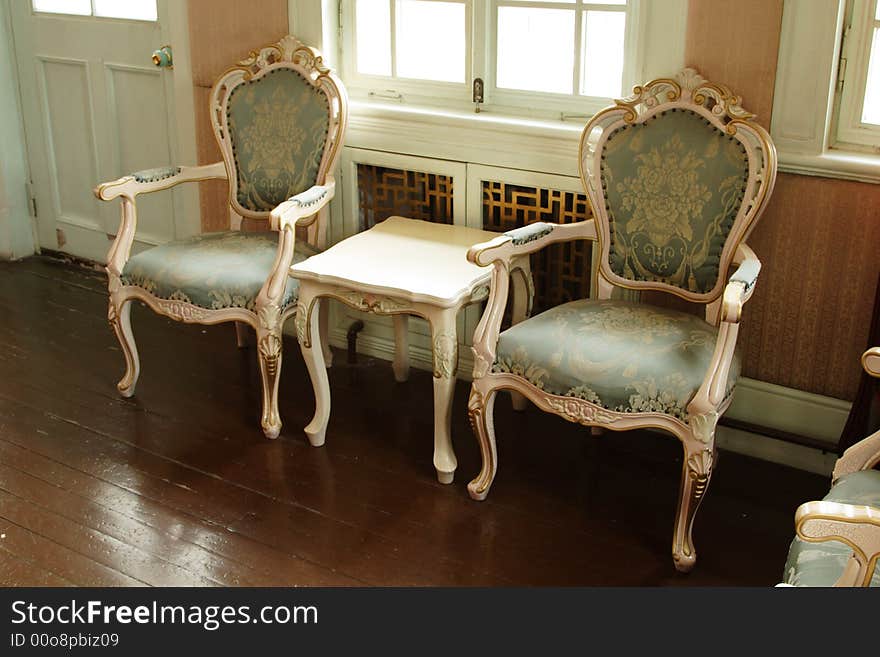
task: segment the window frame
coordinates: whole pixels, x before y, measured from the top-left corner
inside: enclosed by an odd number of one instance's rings
[[[96,5],[95,0],[89,0],[89,13],[69,13],[61,11],[54,11],[38,10],[34,5],[34,0],[27,0],[30,5],[30,10],[32,14],[46,17],[59,16],[71,18],[107,20],[115,20],[148,23],[159,23],[159,13],[158,0],[154,0],[156,8],[156,14],[155,18],[136,18],[121,16],[106,15],[96,13]]]
[[[601,10],[601,3],[592,3],[587,0],[577,0],[571,3],[543,3],[526,0],[485,0],[485,10],[486,32],[484,78],[486,82],[487,96],[491,105],[509,109],[530,107],[556,112],[563,116],[576,112],[592,114],[609,105],[613,98],[581,94],[579,89],[584,46],[582,25],[583,13],[592,8]],[[497,86],[497,9],[502,6],[561,8],[575,11],[575,40],[573,90],[572,94],[508,89]],[[635,73],[641,52],[638,26],[639,0],[627,0],[623,9],[618,9],[619,5],[606,5],[603,10],[622,12],[626,17],[623,70],[621,84],[621,93],[618,97],[626,95],[635,82]]]
[[[348,90],[354,94],[377,100],[450,106],[460,105],[460,99],[469,97],[473,76],[473,32],[473,5],[476,0],[426,0],[452,2],[465,5],[465,81],[461,83],[406,78],[394,76],[396,55],[394,51],[396,27],[394,5],[397,0],[387,0],[392,4],[391,23],[391,50],[392,76],[358,73],[356,63],[356,0],[340,0],[339,25],[341,51],[341,71]]]
[[[875,18],[879,0],[853,0],[847,4],[835,101],[835,114],[831,132],[831,147],[835,149],[875,152],[880,151],[880,125],[862,122],[863,109],[874,29],[880,26],[880,21]]]
[[[472,82],[479,77],[484,80],[484,100],[480,107],[497,113],[547,119],[584,118],[609,105],[612,98],[581,95],[578,88],[571,94],[506,89],[497,87],[497,7],[510,5],[526,7],[541,6],[541,3],[525,1],[511,2],[504,0],[459,0],[465,5],[466,39],[466,74],[464,83],[441,82],[357,73],[355,0],[340,0],[339,13],[342,76],[353,98],[472,111],[476,105],[472,102]],[[643,22],[639,20],[643,2],[639,0],[627,0],[625,9],[618,9],[609,4],[606,9],[626,12],[624,55],[621,95],[627,95],[643,67],[645,32]],[[579,0],[572,3],[547,3],[548,8],[566,8],[576,12],[575,71],[579,86],[579,71],[582,43],[582,27],[578,20],[589,8],[600,8],[600,4]],[[396,26],[392,17],[392,45]],[[396,55],[392,51],[392,66]]]

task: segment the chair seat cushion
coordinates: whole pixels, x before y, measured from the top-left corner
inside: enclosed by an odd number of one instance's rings
[[[130,258],[122,273],[122,284],[140,287],[156,297],[184,301],[207,309],[242,308],[253,310],[256,297],[268,278],[274,263],[278,247],[278,232],[253,232],[225,231],[198,235],[151,248]],[[293,263],[299,263],[319,251],[301,240],[296,240]],[[298,281],[289,277],[282,301],[283,308],[297,299]]]
[[[660,412],[687,421],[686,407],[698,389],[708,370],[716,342],[717,330],[701,318],[685,313],[647,305],[615,300],[592,300],[584,299],[560,305],[501,332],[493,371],[513,373],[526,379],[537,387],[553,394],[582,398],[610,410],[629,413]],[[736,354],[730,369],[727,391],[731,391],[741,368]]]
[[[796,586],[832,586],[842,574],[852,552],[851,548],[838,541],[830,541],[819,543],[809,543],[795,537],[791,545],[785,567],[784,579],[785,583]],[[824,500],[847,504],[864,505],[880,508],[880,471],[868,470],[851,473],[841,478],[831,489]],[[871,587],[880,587],[880,568],[875,568],[871,582]]]

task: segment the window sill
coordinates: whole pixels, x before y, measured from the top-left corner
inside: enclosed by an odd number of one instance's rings
[[[779,152],[779,172],[857,181],[876,184],[880,184],[880,155],[831,150],[820,154],[809,154],[786,152]]]
[[[548,172],[572,176],[578,176],[578,145],[587,116],[575,123],[519,117],[486,110],[480,112],[359,100],[350,102],[349,132],[345,144],[354,147],[466,162]]]

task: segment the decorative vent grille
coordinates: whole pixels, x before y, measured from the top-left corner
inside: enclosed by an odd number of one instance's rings
[[[360,231],[366,230],[389,217],[397,215],[439,223],[453,224],[453,180],[451,176],[412,171],[359,163],[357,164],[359,215]]]
[[[555,223],[572,223],[589,219],[592,215],[585,194],[511,184],[497,181],[482,181],[482,195],[483,225],[486,230],[502,232],[540,221]],[[584,239],[572,242],[554,244],[531,256],[531,264],[535,286],[534,314],[565,302],[588,297],[590,292],[592,243]]]

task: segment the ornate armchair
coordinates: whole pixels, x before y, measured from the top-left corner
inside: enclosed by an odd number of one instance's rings
[[[831,489],[822,501],[811,501],[800,505],[795,516],[796,536],[792,543],[785,568],[784,579],[786,584],[797,586],[863,586],[880,587],[880,571],[876,568],[880,554],[880,471],[872,469],[880,460],[880,431],[847,448],[835,465]],[[873,347],[862,355],[862,364],[868,374],[880,378],[880,347]]]
[[[468,413],[482,451],[482,469],[468,487],[472,499],[484,500],[496,474],[497,456],[493,424],[495,392],[505,388],[520,393],[544,411],[587,426],[616,430],[651,428],[667,430],[682,442],[684,458],[672,549],[676,569],[687,572],[697,559],[691,534],[694,515],[706,491],[715,458],[714,437],[717,420],[729,405],[740,367],[735,348],[742,307],[754,290],[761,263],[744,241],[764,209],[775,182],[776,154],[769,137],[727,88],[705,80],[689,68],[674,79],[659,79],[635,88],[633,95],[596,114],[584,128],[580,150],[580,173],[595,215],[591,220],[569,225],[536,224],[507,233],[468,251],[469,261],[494,267],[489,301],[474,336],[475,361]],[[560,305],[500,332],[508,291],[510,261],[553,243],[579,239],[598,240],[598,296]],[[612,298],[615,287],[666,292],[705,305],[705,317]],[[728,280],[730,265],[738,267]]]
[[[140,300],[156,312],[178,321],[206,324],[235,321],[241,346],[244,324],[255,328],[263,390],[262,428],[268,437],[277,438],[281,427],[277,399],[279,377],[282,361],[282,325],[294,314],[298,288],[296,280],[288,277],[288,268],[324,247],[327,221],[327,206],[335,191],[334,171],[347,124],[347,99],[342,83],[323,63],[320,53],[289,35],[276,44],[266,46],[224,73],[214,84],[210,98],[210,115],[224,161],[204,166],[164,168],[138,172],[98,186],[94,194],[103,201],[121,198],[122,223],[108,255],[109,321],[121,345],[127,369],[117,388],[124,397],[133,396],[139,373],[139,359],[130,324],[131,301]],[[214,178],[228,179],[231,230],[200,235],[158,246],[129,257],[137,225],[137,195],[173,188],[178,184]],[[242,217],[265,221],[272,231],[248,232],[240,230]],[[298,228],[303,226],[306,240],[296,238]]]

